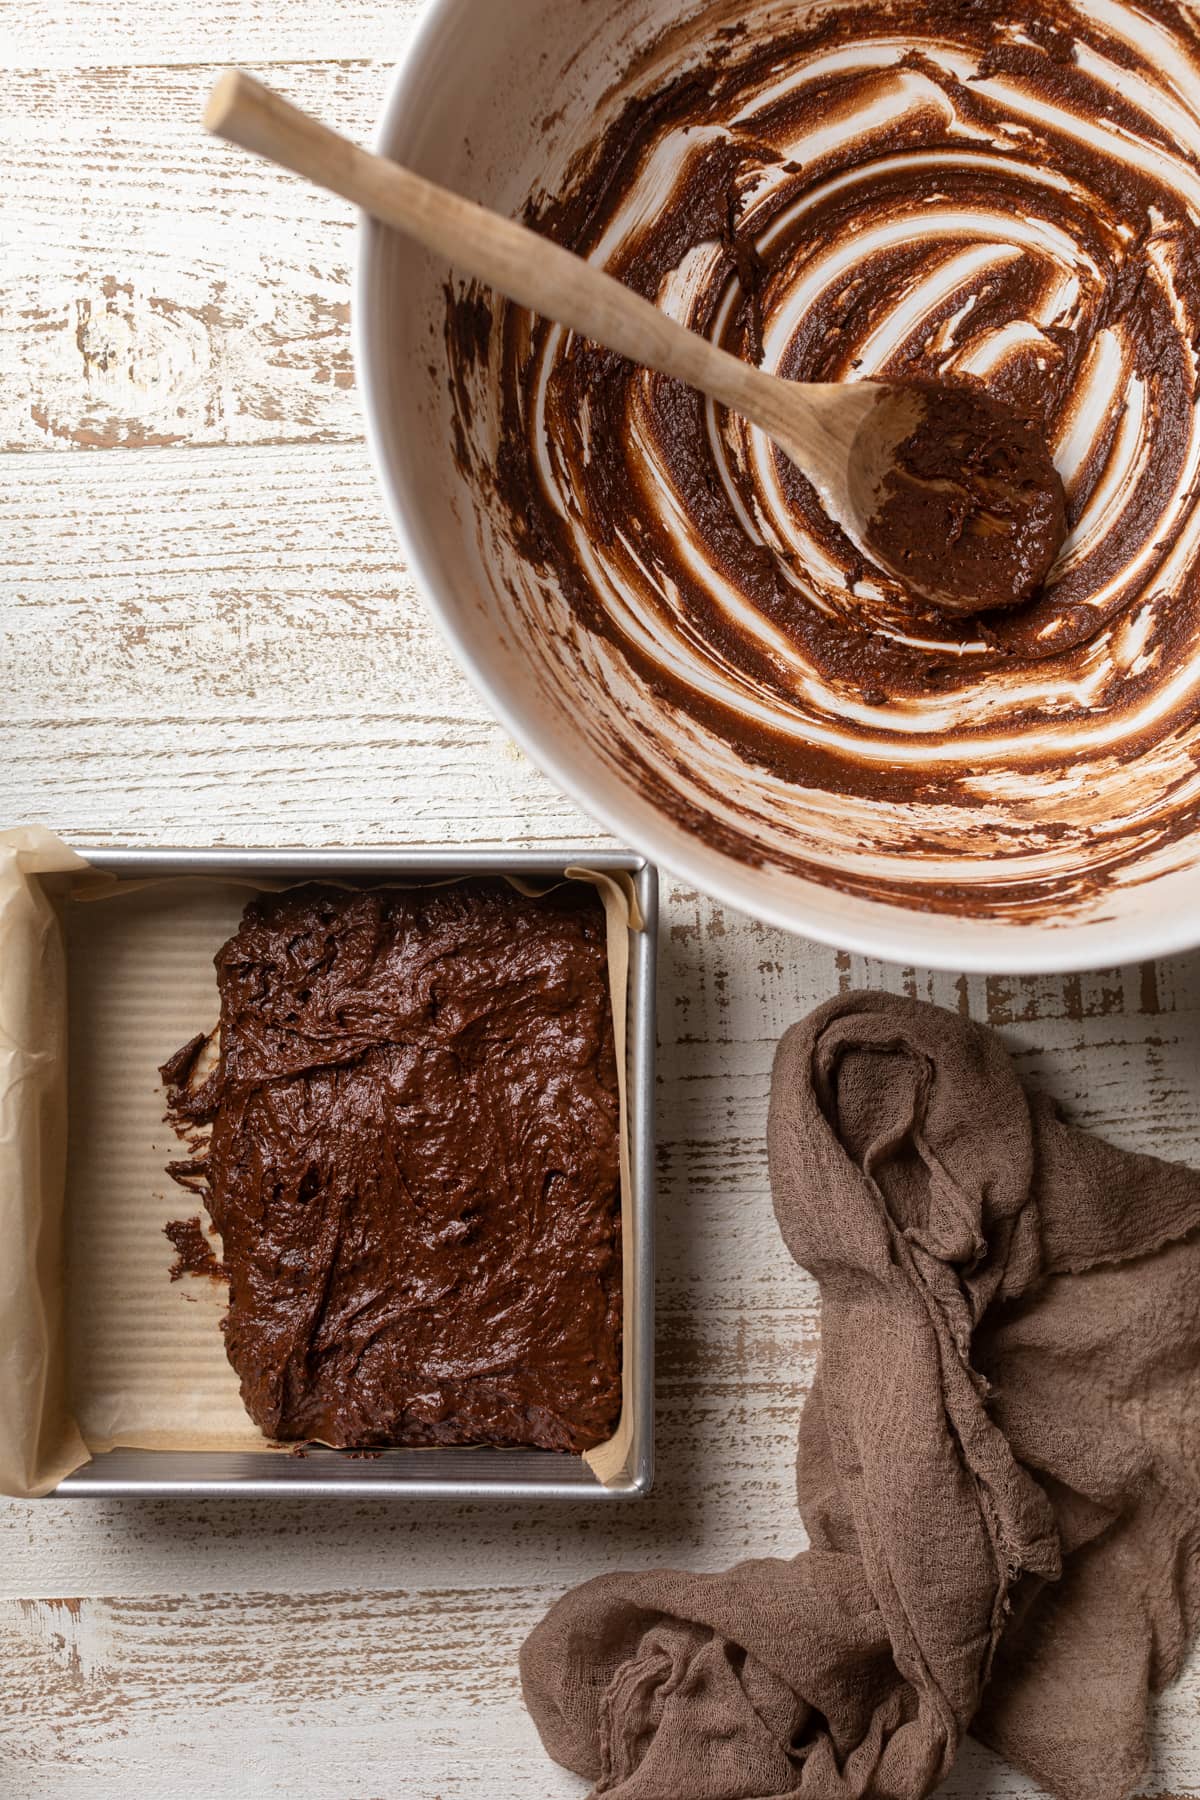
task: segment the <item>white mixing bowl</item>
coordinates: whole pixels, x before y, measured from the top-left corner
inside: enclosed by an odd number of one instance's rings
[[[1189,947],[1200,940],[1200,873],[1182,857],[1055,915],[1023,923],[891,904],[801,876],[770,855],[755,863],[722,847],[721,834],[687,829],[595,746],[648,702],[628,691],[565,634],[548,628],[537,643],[514,611],[506,552],[477,527],[487,499],[468,485],[453,454],[454,413],[444,332],[448,269],[406,241],[368,222],[361,229],[355,296],[355,350],[372,452],[403,552],[442,629],[479,692],[521,745],[566,792],[614,833],[693,885],[752,916],[821,941],[905,963],[951,969],[1026,972],[1110,966]],[[460,193],[512,214],[537,187],[553,190],[571,147],[590,138],[608,90],[665,20],[676,21],[689,9],[679,0],[428,0],[426,15],[393,85],[378,134],[377,148]],[[737,777],[747,804],[774,782],[771,806],[779,806],[778,778],[744,763]]]

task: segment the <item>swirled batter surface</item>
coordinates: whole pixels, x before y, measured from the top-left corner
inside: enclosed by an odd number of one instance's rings
[[[731,855],[914,906],[1029,920],[1094,902],[1098,889],[1187,861],[1200,802],[1197,352],[1200,329],[1200,34],[1195,11],[1167,0],[953,0],[817,6],[715,6],[654,46],[610,99],[607,128],[529,208],[536,222],[731,351],[787,377],[828,381],[877,376],[974,383],[1043,422],[1068,494],[1070,537],[1045,592],[1029,606],[962,620],[937,616],[862,557],[826,518],[802,475],[758,432],[701,397],[476,290],[457,290],[448,311],[462,465],[480,492],[489,530],[518,550],[528,577],[511,577],[514,610],[529,635],[531,677],[555,681],[556,643],[570,642],[604,704],[579,718],[596,754],[681,823]]]
[[[249,1413],[268,1436],[345,1446],[488,1443],[583,1451],[612,1435],[620,1409],[621,1280],[617,1086],[603,907],[595,893],[576,883],[531,900],[500,881],[473,881],[437,888],[350,893],[313,887],[255,900],[216,959],[220,997],[220,1061],[193,1094],[187,1079],[205,1040],[197,1037],[163,1067],[174,1119],[186,1128],[212,1121],[205,1171],[209,1213],[221,1235],[230,1291],[225,1343]]]

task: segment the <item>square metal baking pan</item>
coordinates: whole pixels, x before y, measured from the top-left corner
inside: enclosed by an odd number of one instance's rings
[[[632,1224],[632,1277],[623,1296],[637,1348],[632,1375],[636,1423],[627,1477],[605,1486],[580,1457],[531,1449],[443,1448],[390,1449],[366,1457],[315,1448],[298,1457],[271,1450],[219,1454],[117,1449],[97,1456],[58,1485],[51,1498],[148,1497],[440,1497],[461,1499],[614,1501],[642,1497],[653,1479],[655,977],[657,954],[657,873],[643,857],[623,851],[418,848],[353,850],[116,849],[80,844],[75,846],[97,869],[130,879],[178,875],[235,876],[293,880],[352,878],[377,882],[505,873],[533,878],[561,876],[569,865],[631,873],[646,928],[631,935],[628,990],[627,1085],[632,1190],[624,1214]]]

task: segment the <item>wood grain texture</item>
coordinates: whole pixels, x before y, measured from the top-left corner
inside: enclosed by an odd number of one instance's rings
[[[329,64],[371,57],[389,64],[400,58],[420,18],[424,0],[290,0],[283,6],[264,0],[166,0],[149,6],[141,0],[0,0],[0,37],[5,65],[40,70],[89,68],[138,69],[157,64]],[[503,4],[520,4],[520,0],[496,0]]]
[[[347,314],[352,225],[345,209],[202,138],[189,122],[220,65],[239,62],[346,130],[368,136],[387,73],[422,10],[416,0],[155,0],[0,0],[0,449],[0,691],[4,692],[0,818],[36,818],[72,836],[133,843],[597,842],[599,835],[493,724],[440,643],[399,559],[372,482],[352,391]],[[764,1136],[770,1061],[781,1030],[839,987],[879,985],[937,1000],[998,1024],[1025,1074],[1055,1092],[1080,1122],[1133,1146],[1200,1160],[1200,958],[1061,979],[958,978],[876,965],[764,929],[668,880],[664,894],[658,1099],[660,1204],[658,1489],[642,1506],[572,1509],[326,1502],[0,1505],[0,1787],[2,1800],[165,1800],[223,1792],[237,1800],[512,1800],[579,1795],[582,1785],[547,1764],[519,1701],[514,1656],[523,1634],[562,1587],[603,1569],[671,1562],[712,1570],[746,1555],[800,1548],[791,1470],[797,1416],[812,1373],[817,1324],[814,1288],[782,1252],[769,1204]],[[1200,1795],[1200,1661],[1158,1707],[1153,1800]],[[1036,1791],[972,1746],[944,1791],[955,1800],[1015,1800]]]
[[[0,78],[6,173],[0,264],[0,303],[5,321],[5,379],[0,389],[0,449],[97,448],[357,439],[360,434],[348,328],[355,213],[350,207],[205,136],[198,122],[221,63],[217,62],[165,68],[8,69]],[[360,61],[332,67],[264,69],[298,104],[311,107],[339,129],[367,140],[380,107],[388,72],[386,62]]]

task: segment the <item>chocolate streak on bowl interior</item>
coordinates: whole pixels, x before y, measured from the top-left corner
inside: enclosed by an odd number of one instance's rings
[[[446,323],[460,466],[475,492],[481,541],[503,564],[532,679],[558,695],[595,756],[674,819],[733,857],[909,907],[1031,921],[1087,905],[1169,846],[1182,867],[1200,810],[1196,684],[1179,674],[1199,670],[1196,348],[1200,332],[1200,116],[1182,78],[1200,85],[1200,28],[1167,0],[1090,19],[1084,6],[1040,0],[1015,21],[997,6],[843,4],[813,17],[763,0],[749,12],[720,5],[660,39],[608,96],[598,139],[577,120],[573,157],[551,194],[532,194],[526,214],[546,234],[600,260],[621,279],[734,352],[794,379],[875,377],[973,382],[1043,422],[1066,486],[1072,535],[1042,597],[1026,608],[963,621],[936,616],[863,558],[824,514],[805,478],[741,419],[471,285],[451,286]],[[592,673],[586,691],[570,670],[584,656]]]

